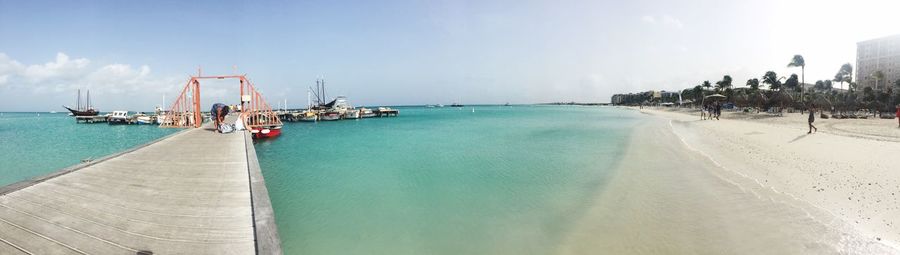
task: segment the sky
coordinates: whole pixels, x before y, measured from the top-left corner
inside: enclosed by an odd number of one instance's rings
[[[192,75],[202,69],[203,75],[246,73],[274,108],[287,100],[288,107],[305,107],[307,90],[321,76],[327,80],[329,96],[345,95],[353,105],[477,104],[568,102],[609,102],[611,94],[651,90],[678,90],[731,75],[739,86],[771,69],[784,77],[801,70],[786,67],[794,53],[803,55],[806,61],[806,83],[832,78],[842,63],[855,64],[856,42],[900,33],[900,1],[876,0],[839,1],[789,0],[733,1],[704,0],[568,1],[461,1],[40,1],[0,0],[0,111],[60,111],[60,105],[74,105],[76,89],[91,90],[93,104],[101,110],[151,110],[166,98],[169,105]],[[237,103],[237,81],[205,81],[200,85],[204,107],[214,102]]]

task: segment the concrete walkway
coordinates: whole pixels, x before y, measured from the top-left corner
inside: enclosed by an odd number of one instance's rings
[[[132,151],[112,156],[101,161],[77,166],[46,177],[11,185],[0,190],[0,254],[152,254],[227,254],[281,253],[270,206],[251,141],[246,133],[219,134],[212,131],[209,124],[202,128],[186,130]],[[260,232],[264,239],[265,247],[257,247],[256,237]],[[254,208],[254,200],[265,208]],[[256,225],[269,229],[256,229]]]

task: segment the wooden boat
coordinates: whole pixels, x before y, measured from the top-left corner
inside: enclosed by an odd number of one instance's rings
[[[88,90],[87,93],[86,103],[82,104],[81,95],[81,91],[79,90],[77,91],[76,106],[74,109],[67,106],[62,106],[70,112],[72,116],[99,116],[99,111],[93,108],[90,102],[90,94]]]

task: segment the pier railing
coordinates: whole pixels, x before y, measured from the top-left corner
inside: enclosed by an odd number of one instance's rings
[[[201,126],[203,122],[203,118],[200,106],[200,79],[238,79],[240,82],[240,104],[234,110],[240,111],[245,128],[255,128],[281,126],[282,124],[281,120],[245,75],[207,76],[197,76],[192,76],[172,105],[167,112],[161,113],[160,120],[160,127],[175,128],[187,128],[192,127],[196,128]]]

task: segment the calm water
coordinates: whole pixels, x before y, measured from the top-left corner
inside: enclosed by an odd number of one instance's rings
[[[162,129],[155,126],[127,126],[117,125],[111,126],[105,123],[89,124],[75,124],[75,120],[64,113],[7,113],[0,114],[0,165],[0,186],[5,185],[37,176],[53,172],[65,167],[80,163],[81,159],[92,158],[97,158],[123,150],[158,138],[178,130],[172,129]]]
[[[401,108],[401,117],[313,123],[287,123],[281,138],[258,143],[256,147],[276,214],[279,231],[287,254],[549,254],[591,203],[620,156],[631,127],[640,116],[631,111],[592,107],[523,106],[511,107],[485,106],[472,108]]]

